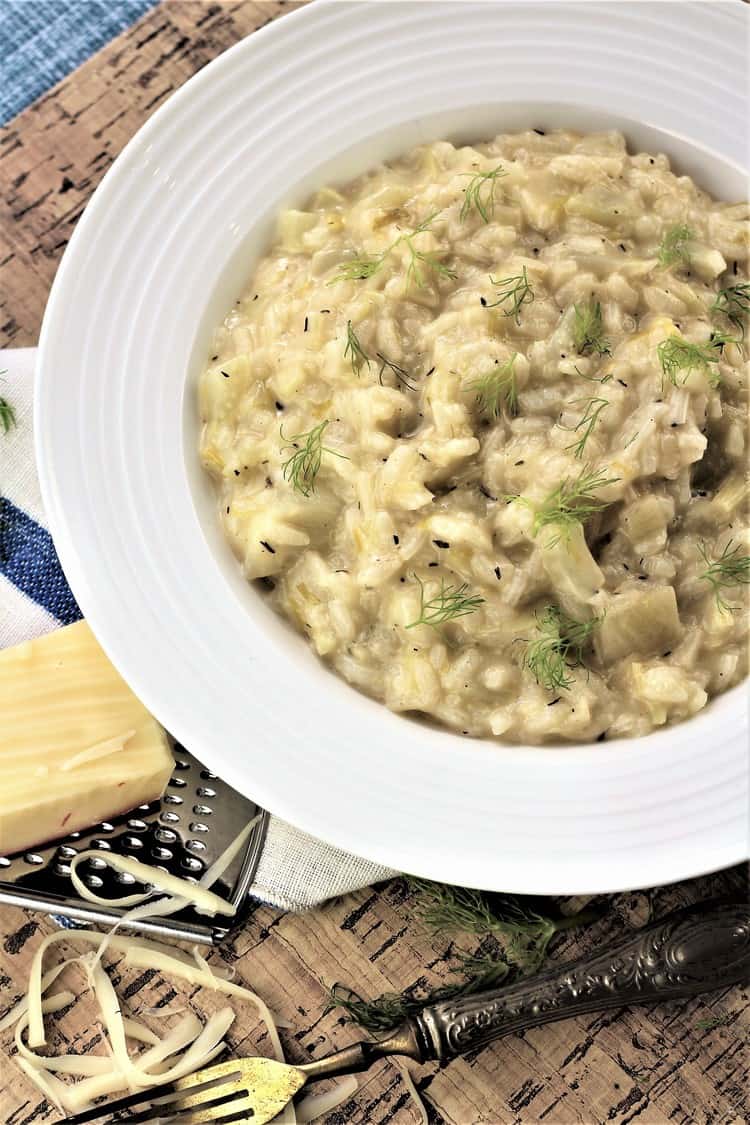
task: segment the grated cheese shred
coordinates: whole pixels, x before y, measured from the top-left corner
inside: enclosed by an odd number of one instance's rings
[[[129,1090],[154,1089],[206,1066],[227,1049],[225,1036],[236,1016],[229,1006],[217,1010],[203,1025],[191,1011],[160,1037],[137,1021],[123,1015],[115,989],[100,960],[107,949],[123,953],[126,965],[153,968],[222,994],[250,1000],[267,1028],[275,1059],[285,1062],[275,1016],[256,993],[216,972],[196,947],[190,954],[155,941],[117,934],[118,928],[143,917],[168,915],[191,905],[202,914],[233,916],[235,907],[208,889],[234,860],[261,815],[248,824],[197,883],[188,882],[124,856],[88,851],[80,853],[71,864],[71,877],[80,896],[101,905],[133,906],[106,935],[92,930],[59,931],[44,938],[32,959],[27,994],[0,1021],[0,1032],[13,1026],[18,1065],[61,1113],[76,1113],[88,1108],[95,1099]],[[61,1010],[75,998],[68,990],[47,997],[47,992],[64,969],[76,963],[84,968],[100,1011],[108,1056],[80,1056],[71,1053],[48,1058],[34,1050],[46,1044],[44,1015]],[[115,870],[128,873],[148,887],[147,891],[113,900],[98,895],[85,886],[75,869],[77,864],[95,855]],[[93,947],[88,952],[65,958],[44,972],[46,951],[61,941]],[[288,1106],[276,1121],[293,1125],[297,1121],[293,1105]],[[130,1055],[128,1040],[148,1047],[139,1054]],[[71,1085],[54,1076],[61,1073],[79,1079]]]

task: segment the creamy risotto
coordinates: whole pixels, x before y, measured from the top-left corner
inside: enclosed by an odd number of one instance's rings
[[[344,679],[394,710],[427,716],[465,734],[527,742],[600,740],[643,733],[691,715],[746,674],[748,556],[745,323],[749,302],[747,205],[716,202],[659,155],[629,155],[620,133],[588,135],[534,130],[466,148],[444,142],[422,147],[342,188],[324,187],[305,207],[280,215],[278,237],[218,333],[201,385],[202,462],[218,483],[223,527],[249,579],[260,580],[273,604]]]

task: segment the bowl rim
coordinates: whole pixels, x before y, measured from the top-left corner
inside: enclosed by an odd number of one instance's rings
[[[78,552],[69,540],[69,529],[48,456],[47,442],[54,419],[44,401],[55,359],[52,326],[67,298],[68,275],[77,268],[76,256],[108,205],[109,185],[119,181],[132,168],[137,168],[144,151],[157,137],[171,116],[176,118],[221,68],[230,69],[245,50],[258,51],[269,38],[279,37],[285,25],[300,24],[310,9],[302,8],[259,30],[221,55],[184,85],[161,107],[128,144],[99,185],[75,231],[58,272],[50,298],[41,337],[36,392],[40,405],[35,426],[37,451],[43,495],[63,564],[84,607],[93,609],[89,616],[108,653],[119,663],[116,643],[110,641],[105,615],[91,603],[88,586],[80,572]],[[517,860],[515,869],[522,881],[511,887],[504,878],[503,889],[523,890],[531,887],[536,893],[603,892],[632,885],[632,876],[617,875],[618,863],[614,858],[606,875],[597,865],[584,876],[562,889],[558,881],[548,884],[541,877],[532,878],[528,866]],[[718,845],[711,858],[684,852],[684,862],[654,863],[649,878],[653,883],[666,882],[737,862],[746,857],[746,849],[738,840]],[[582,758],[587,764],[595,755],[598,761],[622,765],[625,740],[599,746],[589,743],[566,746],[502,747],[508,762],[519,753],[549,762],[564,754],[571,765]],[[325,812],[322,817],[306,816],[305,827],[346,848],[352,847],[351,831],[341,833]],[[733,161],[690,138],[658,125],[636,122],[671,137],[743,175],[745,171]],[[370,846],[368,856],[391,867],[404,865],[398,841],[384,840],[375,852]],[[701,717],[730,709],[741,713],[742,683],[714,703]],[[420,873],[443,879],[445,870],[456,868],[441,855],[439,869],[432,867],[428,853],[419,856]],[[238,788],[254,787],[252,781],[242,776],[232,764],[223,761],[220,773]],[[637,743],[654,742],[663,730],[640,738]],[[271,803],[284,815],[283,803],[275,798]],[[147,705],[152,692],[140,690]],[[151,707],[161,715],[166,711],[162,705]],[[451,881],[470,882],[464,875]],[[695,724],[700,715],[680,727]],[[373,704],[380,712],[385,710],[382,704]],[[562,103],[575,110],[576,103]],[[478,744],[472,741],[472,754]]]

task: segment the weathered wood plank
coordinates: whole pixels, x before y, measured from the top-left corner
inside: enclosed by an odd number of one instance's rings
[[[750,1021],[748,991],[738,988],[697,1001],[572,1020],[515,1037],[447,1067],[411,1068],[435,1125],[631,1125],[737,1125],[750,1119],[747,1090],[747,1031]],[[276,1],[215,3],[181,0],[162,4],[19,117],[0,135],[0,171],[5,187],[0,205],[0,340],[18,346],[36,342],[50,282],[72,229],[96,184],[128,139],[168,95],[215,55],[288,7]],[[325,1009],[328,987],[338,979],[371,996],[422,979],[430,986],[446,977],[448,941],[429,940],[414,922],[402,884],[395,882],[373,891],[364,891],[305,917],[281,916],[259,907],[246,927],[211,957],[228,962],[293,1028],[282,1035],[290,1059],[303,1061],[354,1040],[357,1032]],[[583,932],[565,934],[553,951],[554,959],[566,960],[676,905],[716,894],[747,890],[745,872],[736,870],[672,887],[618,896],[605,902],[606,916]],[[396,1067],[382,1062],[363,1078],[357,1098],[329,1117],[329,1125],[408,1125],[419,1120]],[[166,1026],[149,1011],[160,1002],[169,1011],[186,1005],[204,1016],[220,1004],[211,994],[116,964],[113,972],[126,1006],[158,1032]],[[0,1015],[24,989],[32,955],[53,924],[9,908],[0,908]],[[12,1036],[0,1037],[0,1120],[12,1125],[51,1121],[58,1117],[13,1063]],[[76,1000],[69,1010],[51,1021],[51,1047],[102,1052],[101,1033],[79,974],[69,972]],[[238,1017],[229,1039],[238,1052],[268,1052],[270,1046],[249,1005],[237,1005]],[[703,1030],[698,1024],[710,1017],[727,1017],[721,1026]]]
[[[432,1066],[413,1070],[436,1121],[451,1125],[528,1125],[539,1122],[629,1125],[634,1119],[653,1125],[671,1121],[703,1123],[740,1122],[747,1119],[747,1033],[750,1022],[750,997],[739,988],[683,1003],[578,1018],[516,1036],[442,1069]],[[412,919],[410,902],[399,881],[334,902],[309,917],[279,916],[259,906],[249,923],[212,958],[233,965],[240,979],[260,991],[274,1009],[294,1026],[281,1034],[291,1060],[304,1061],[351,1041],[357,1033],[326,1008],[327,990],[336,979],[352,983],[368,994],[401,988],[422,977],[432,985],[446,976],[446,942],[428,939]],[[582,932],[566,934],[552,953],[555,960],[565,960],[625,931],[636,903],[639,923],[645,921],[646,902],[659,914],[683,902],[746,889],[745,873],[739,869],[677,886],[604,900],[606,915]],[[114,976],[127,1008],[158,1032],[165,1025],[150,1012],[160,1002],[169,1011],[186,1004],[203,1017],[222,1003],[216,996],[137,970],[126,970],[114,960]],[[417,1119],[397,1069],[382,1063],[363,1079],[359,1096],[331,1117],[331,1124],[351,1121],[352,1125],[404,1125]],[[11,909],[0,910],[0,1014],[10,1005],[25,985],[31,956],[51,924]],[[52,1120],[54,1115],[12,1066],[13,1047],[7,1034],[0,1041],[0,1120]],[[99,1031],[92,1023],[92,1003],[73,973],[73,989],[82,992],[63,1019],[52,1018],[52,1048],[102,1051]],[[229,1038],[235,1050],[269,1052],[268,1041],[250,1006],[237,1005],[238,1018]],[[703,1029],[699,1022],[720,1015],[727,1021],[719,1027]],[[380,957],[376,954],[392,938],[396,939]]]

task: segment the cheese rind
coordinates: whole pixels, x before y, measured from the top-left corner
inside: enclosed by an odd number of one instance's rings
[[[0,855],[10,855],[88,827],[160,797],[175,766],[165,732],[127,686],[103,652],[83,620],[48,635],[0,652]]]

